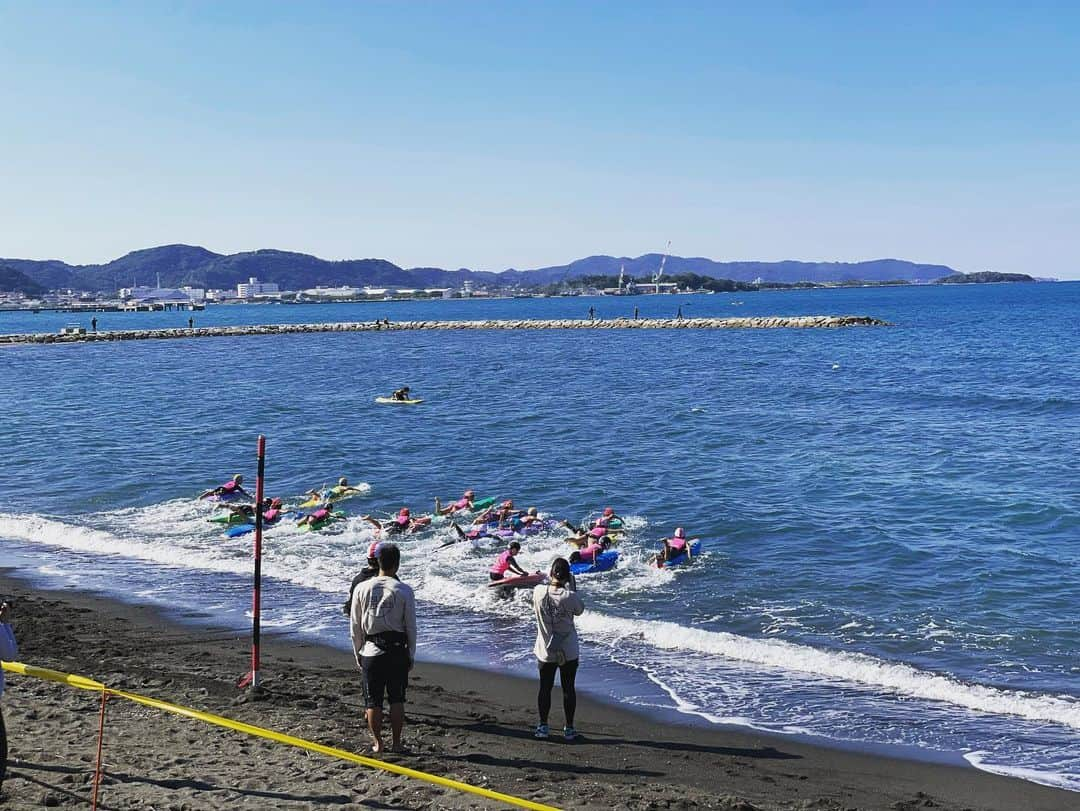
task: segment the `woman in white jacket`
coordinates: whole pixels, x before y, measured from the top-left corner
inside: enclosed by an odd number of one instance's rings
[[[539,722],[535,731],[535,738],[547,738],[549,734],[548,720],[555,677],[558,671],[563,698],[565,716],[564,737],[568,742],[578,738],[573,722],[576,706],[575,680],[579,662],[579,644],[573,617],[583,614],[584,608],[583,599],[576,593],[576,585],[567,559],[559,557],[552,563],[549,583],[534,587],[533,603],[537,626],[537,634],[534,651],[538,661],[540,680],[538,699]]]

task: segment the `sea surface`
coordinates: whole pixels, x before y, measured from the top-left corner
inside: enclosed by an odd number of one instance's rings
[[[569,316],[664,315],[859,314],[888,319],[895,327],[833,330],[417,332],[320,334],[0,348],[0,560],[25,567],[43,585],[85,588],[168,607],[173,613],[243,626],[250,608],[251,538],[225,539],[196,494],[239,471],[254,480],[256,436],[266,434],[268,491],[290,499],[345,475],[371,489],[345,505],[351,518],[320,534],[276,526],[265,535],[265,628],[348,646],[341,602],[373,534],[359,514],[430,509],[434,496],[457,498],[466,487],[577,521],[611,504],[631,525],[615,570],[579,579],[588,608],[579,625],[584,642],[581,684],[593,694],[671,718],[748,726],[856,747],[954,761],[1080,791],[1080,283],[794,291],[682,296],[217,307],[193,314],[198,324]],[[533,629],[525,594],[503,602],[484,586],[497,542],[437,547],[451,536],[446,526],[404,541],[403,577],[419,594],[422,658],[531,675]],[[704,540],[704,554],[689,567],[658,572],[645,560],[677,525]],[[50,331],[87,315],[0,313],[0,332]],[[189,313],[104,314],[98,329],[186,325]],[[538,570],[569,549],[558,532],[526,540],[522,562]],[[376,405],[374,398],[407,383],[425,402],[416,408]]]

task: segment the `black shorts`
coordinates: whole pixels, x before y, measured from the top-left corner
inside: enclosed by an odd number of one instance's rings
[[[409,659],[407,650],[403,648],[390,650],[377,656],[361,656],[362,672],[362,683],[366,707],[370,709],[382,708],[385,693],[390,705],[404,703],[408,681]]]

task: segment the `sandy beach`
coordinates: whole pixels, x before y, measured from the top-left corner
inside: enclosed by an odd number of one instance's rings
[[[580,743],[533,740],[535,685],[530,681],[491,672],[420,663],[410,686],[406,740],[411,754],[386,756],[404,765],[560,807],[574,808],[851,809],[1074,809],[1078,795],[976,770],[830,749],[735,730],[659,724],[640,715],[587,698],[579,704]],[[264,655],[266,699],[247,702],[233,682],[247,669],[248,642],[234,632],[186,616],[184,624],[168,621],[157,611],[83,593],[36,591],[9,571],[0,579],[0,592],[16,599],[16,626],[23,662],[93,677],[109,685],[201,709],[359,753],[369,752],[357,675],[349,655],[333,648],[269,638]],[[104,749],[105,772],[100,805],[103,809],[332,808],[488,808],[497,803],[230,732],[114,699],[109,702]],[[2,702],[10,739],[9,769],[1,800],[6,808],[89,807],[98,717],[98,695],[11,674]]]

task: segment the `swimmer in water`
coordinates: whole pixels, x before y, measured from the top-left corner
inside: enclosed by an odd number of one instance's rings
[[[464,492],[462,498],[443,507],[438,497],[435,501],[435,515],[451,515],[461,511],[473,511],[473,503],[475,498],[475,494],[473,490],[469,489]]]
[[[235,474],[230,481],[224,483],[218,487],[209,489],[198,496],[198,499],[204,499],[212,497],[231,497],[238,494],[250,499],[254,498],[242,487],[243,477],[241,474]]]

